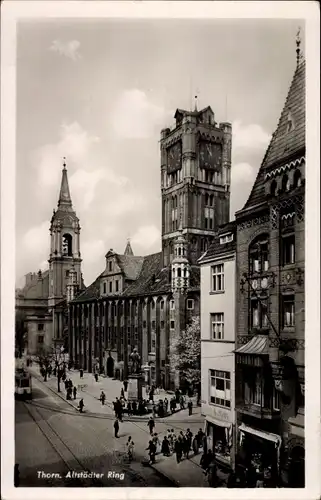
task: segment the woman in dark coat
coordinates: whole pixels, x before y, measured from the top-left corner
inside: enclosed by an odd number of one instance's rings
[[[164,456],[170,456],[170,453],[169,442],[166,436],[165,436],[162,442],[162,444],[161,451]]]

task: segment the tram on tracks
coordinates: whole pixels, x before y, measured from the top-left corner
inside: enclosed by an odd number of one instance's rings
[[[21,399],[31,399],[32,397],[32,378],[30,374],[23,368],[19,368],[15,370],[15,397]]]

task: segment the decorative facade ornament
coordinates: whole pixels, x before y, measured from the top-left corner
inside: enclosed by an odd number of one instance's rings
[[[283,174],[287,171],[295,168],[299,166],[304,162],[305,162],[305,157],[303,156],[299,158],[286,164],[276,168],[265,175],[265,180],[267,180],[277,176]]]
[[[257,225],[261,225],[266,223],[269,222],[270,218],[269,214],[264,215],[259,217],[256,217],[250,220],[242,222],[243,223],[238,224],[238,230],[241,231]]]

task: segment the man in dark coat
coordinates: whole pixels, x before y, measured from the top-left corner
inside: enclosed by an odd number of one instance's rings
[[[182,456],[183,446],[182,439],[179,437],[176,441],[174,446],[174,450],[176,454],[177,463],[181,463],[180,462],[182,458]]]
[[[116,419],[114,423],[114,433],[116,438],[120,437],[118,436],[119,428],[119,422],[117,418]]]
[[[153,418],[151,416],[147,424],[149,428],[151,436],[153,433],[153,431],[155,426],[155,422]]]

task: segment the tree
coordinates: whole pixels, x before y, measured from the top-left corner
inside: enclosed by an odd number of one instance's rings
[[[15,315],[15,348],[16,356],[21,358],[24,349],[26,345],[27,339],[27,333],[28,331],[26,321],[26,316],[24,312],[16,308]]]
[[[188,384],[194,387],[199,388],[201,380],[201,372],[200,368],[201,364],[201,351],[200,328],[200,319],[198,316],[191,319],[192,321],[181,334],[178,338],[174,338],[171,348],[171,352],[169,356],[169,359],[171,367],[180,373],[181,378],[185,379]]]

